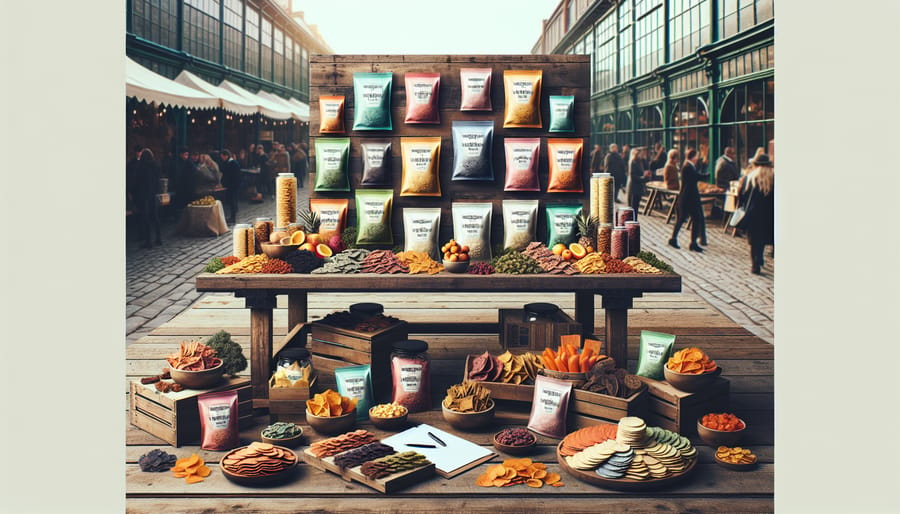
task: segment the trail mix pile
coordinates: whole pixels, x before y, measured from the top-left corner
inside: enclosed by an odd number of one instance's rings
[[[534,274],[541,273],[544,271],[535,260],[519,252],[514,251],[503,254],[492,263],[497,273],[518,274]]]

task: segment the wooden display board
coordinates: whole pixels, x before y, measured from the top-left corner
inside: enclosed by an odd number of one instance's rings
[[[346,198],[350,200],[348,224],[355,225],[355,190],[359,188],[362,174],[360,141],[390,138],[392,142],[392,181],[394,192],[392,223],[394,245],[403,245],[402,208],[407,207],[441,207],[440,243],[449,240],[453,236],[451,203],[457,201],[493,202],[491,235],[493,245],[502,244],[502,199],[539,199],[537,240],[545,240],[547,236],[545,205],[581,203],[586,210],[589,187],[590,81],[590,56],[574,55],[483,55],[479,56],[433,55],[312,55],[310,61],[310,190],[315,184],[315,138],[349,137],[351,142],[349,167],[351,192],[311,192],[310,198]],[[493,148],[494,182],[451,181],[453,160],[452,121],[494,121]],[[402,160],[400,150],[400,137],[422,137],[441,136],[440,171],[442,197],[401,197]],[[393,131],[352,131],[354,110],[353,77],[354,72],[393,72],[391,106]],[[539,129],[503,128],[504,95],[503,70],[542,70],[541,112],[543,127]],[[585,193],[547,193],[548,179],[547,138],[583,138],[582,175]],[[541,192],[504,191],[505,175],[504,140],[508,138],[541,138],[539,177]],[[405,74],[414,72],[440,73],[440,124],[404,124],[406,108]],[[489,112],[459,110],[461,96],[459,68],[493,68],[491,94],[493,110]],[[320,134],[319,96],[344,95],[346,134]],[[571,95],[575,97],[574,115],[575,132],[548,132],[550,119],[549,98],[553,95]]]

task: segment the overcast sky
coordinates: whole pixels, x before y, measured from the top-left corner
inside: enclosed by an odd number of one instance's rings
[[[304,11],[307,23],[318,25],[319,31],[336,54],[529,54],[540,34],[542,19],[549,17],[560,0],[455,0],[438,2],[433,0],[352,0],[312,1],[294,0],[294,9]]]

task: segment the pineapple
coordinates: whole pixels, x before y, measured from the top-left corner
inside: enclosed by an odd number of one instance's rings
[[[306,210],[298,210],[297,215],[297,221],[303,226],[303,230],[306,234],[306,242],[311,243],[314,247],[323,242],[318,233],[320,226],[320,217],[318,211]]]
[[[575,219],[579,236],[578,243],[590,252],[594,252],[597,245],[597,230],[599,222],[598,218],[582,212]]]

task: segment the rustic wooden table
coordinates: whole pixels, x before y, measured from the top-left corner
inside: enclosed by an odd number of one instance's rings
[[[307,321],[308,292],[357,292],[362,293],[405,292],[421,295],[452,292],[493,293],[500,292],[575,293],[575,320],[581,324],[584,335],[594,335],[595,295],[601,295],[606,316],[605,339],[610,355],[618,362],[627,362],[626,340],[628,311],[633,306],[633,299],[649,292],[680,292],[682,278],[676,274],[635,274],[563,275],[513,275],[497,274],[484,276],[443,272],[435,275],[331,274],[320,275],[290,274],[281,275],[249,274],[220,275],[205,273],[198,275],[195,288],[201,292],[233,292],[236,296],[245,298],[247,307],[251,310],[251,380],[253,388],[254,407],[268,407],[268,379],[270,374],[273,327],[273,311],[277,294],[288,294],[288,328]],[[497,332],[496,327],[461,322],[441,327],[426,326],[436,332]],[[410,332],[421,332],[425,325],[413,325]]]

